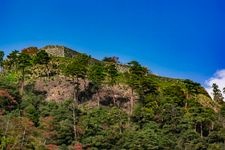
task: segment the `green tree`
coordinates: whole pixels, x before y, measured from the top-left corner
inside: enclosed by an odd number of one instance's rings
[[[200,86],[200,84],[198,83],[196,83],[190,80],[187,79],[183,81],[185,84],[186,90],[185,88],[184,92],[186,96],[185,101],[185,109],[187,109],[188,105],[188,99],[189,101],[192,97],[190,96],[194,95],[199,94],[198,89]]]
[[[116,64],[112,63],[108,63],[107,65],[106,63],[106,73],[109,80],[108,84],[111,86],[114,86],[116,84],[117,78],[119,74],[118,70],[117,69]]]
[[[16,70],[18,66],[18,62],[19,56],[19,54],[20,56],[19,51],[15,50],[11,52],[7,57],[7,61],[5,63],[6,67],[11,70],[12,69]]]
[[[105,74],[104,65],[101,63],[95,63],[91,65],[89,69],[88,77],[92,82],[96,88],[98,96],[98,108],[100,105],[100,99],[99,90],[101,89],[106,76]]]
[[[91,56],[90,56],[86,54],[79,54],[76,58],[81,68],[80,71],[81,71],[79,77],[80,78],[84,81],[84,86],[86,89],[87,85],[86,80],[87,76],[88,68],[91,61]]]
[[[162,130],[159,129],[158,125],[154,122],[150,122],[144,126],[142,130],[132,129],[127,130],[120,139],[117,143],[119,149],[134,149],[132,150],[141,149],[150,149],[154,150],[159,149],[170,149],[175,146],[173,142],[168,136],[164,134]]]
[[[4,56],[4,51],[0,51],[0,71],[2,71],[3,64]]]
[[[119,73],[116,67],[116,64],[114,63],[110,63],[106,64],[106,70],[105,68],[107,76],[109,81],[108,80],[108,85],[112,87],[115,85],[116,85],[117,79],[117,78],[119,75]],[[115,101],[114,93],[112,93],[113,94],[113,98],[114,106],[116,102]],[[113,89],[112,92],[114,91]]]
[[[72,101],[65,101],[65,102],[61,104],[57,104],[57,105],[56,109],[52,110],[52,114],[54,118],[53,121],[53,126],[56,132],[56,136],[54,137],[59,145],[63,145],[64,144],[68,145],[72,143],[74,139],[75,140],[78,141],[77,126],[75,123],[75,130],[74,127],[74,116],[73,112],[74,110]],[[77,122],[78,116],[78,109],[75,109],[76,113],[76,118],[75,122]],[[76,136],[74,136],[74,132],[76,132]],[[71,106],[72,103],[72,108]]]
[[[74,86],[73,97],[73,120],[74,126],[73,124],[74,132],[74,139],[77,140],[77,133],[76,122],[77,118],[76,111],[78,103],[78,99],[79,95],[78,95],[80,91],[80,83],[79,79],[87,80],[86,79],[87,73],[87,69],[90,58],[90,56],[88,56],[85,54],[80,54],[75,58],[65,67],[63,69],[64,74],[71,77]]]
[[[214,101],[219,102],[217,103],[222,104],[223,103],[223,99],[224,99],[220,90],[217,84],[215,83],[214,82],[212,86],[213,90],[213,97]]]
[[[51,59],[48,54],[45,50],[42,50],[37,53],[37,54],[34,58],[34,63],[37,64],[44,65],[46,69],[46,73],[49,78],[49,69],[48,65]]]
[[[31,57],[29,55],[22,53],[20,53],[18,57],[18,68],[21,72],[22,78],[21,76],[20,85],[20,94],[23,95],[24,90],[24,86],[26,71],[25,69],[30,66],[31,66]]]
[[[106,108],[102,107],[103,108],[96,109],[96,108],[89,110],[87,114],[82,116],[81,115],[80,122],[81,127],[83,130],[83,134],[81,138],[81,142],[86,145],[87,145],[88,148],[93,149],[122,149],[119,147],[117,148],[116,145],[117,141],[122,137],[126,127],[127,118],[127,114],[121,110],[115,107],[110,108]]]
[[[76,111],[75,111],[77,107],[78,101],[78,94],[80,90],[80,88],[79,77],[83,77],[84,75],[83,69],[84,70],[83,66],[79,63],[77,59],[73,59],[72,62],[67,65],[65,69],[64,67],[64,73],[72,78],[73,86],[74,84],[73,97],[73,127],[74,139],[77,140],[77,136],[76,119],[77,121]]]
[[[90,60],[90,56],[88,56],[85,54],[81,54],[71,60],[71,62],[62,68],[64,73],[66,76],[70,76],[72,78],[74,86],[74,102],[75,100],[77,104],[78,99],[78,95],[80,88],[80,84],[79,79],[81,79],[86,80],[88,68],[88,65]]]
[[[131,90],[132,98],[130,100],[130,114],[132,114],[132,112],[134,104],[134,92],[135,90],[139,90],[141,86],[141,82],[142,78],[144,78],[148,73],[148,72],[147,68],[146,68],[142,66],[136,61],[132,61],[128,63],[129,67],[129,70],[126,74],[127,78],[127,84],[130,86]]]
[[[157,95],[158,93],[158,88],[156,82],[154,82],[154,81],[151,77],[147,76],[145,76],[141,78],[140,81],[140,86],[137,90],[138,93],[140,98],[140,102],[143,103],[145,99],[146,96],[151,94],[152,95]]]
[[[215,120],[215,115],[213,111],[214,110],[212,110],[208,108],[200,107],[196,105],[195,106],[191,106],[193,107],[189,110],[189,113],[191,113],[191,117],[189,119],[193,121],[195,129],[195,131],[199,133],[201,137],[202,138],[208,136],[208,135],[213,128],[213,123]]]
[[[225,117],[225,103],[221,105],[221,107],[220,112],[223,117]]]

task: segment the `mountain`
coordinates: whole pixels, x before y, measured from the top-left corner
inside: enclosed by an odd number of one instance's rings
[[[87,55],[63,46],[56,46],[52,45],[41,48],[33,47],[25,48],[21,52],[15,51],[11,52],[7,58],[3,61],[2,66],[3,70],[0,76],[0,147],[3,149],[179,149],[223,149],[225,146],[225,105],[222,103],[218,103],[212,99],[201,85],[188,79],[175,79],[159,76],[154,74],[147,68],[141,65],[136,61],[132,61],[127,64],[120,64],[117,57],[107,57],[102,60],[98,60]]]

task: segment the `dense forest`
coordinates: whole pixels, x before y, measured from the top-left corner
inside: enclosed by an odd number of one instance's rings
[[[137,61],[131,61],[126,64],[120,64],[118,57],[106,57],[101,61],[93,58],[87,54],[78,53],[73,57],[58,57],[50,55],[44,50],[32,47],[17,51],[12,51],[8,56],[4,56],[4,52],[0,52],[0,64],[1,68],[0,77],[0,148],[3,150],[25,150],[29,149],[42,150],[90,150],[105,149],[124,150],[128,149],[135,150],[148,150],[152,149],[173,150],[221,150],[225,148],[225,105],[223,101],[222,92],[215,83],[213,86],[213,97],[212,99],[202,86],[199,84],[187,79],[173,79],[155,75],[147,68],[143,66]]]

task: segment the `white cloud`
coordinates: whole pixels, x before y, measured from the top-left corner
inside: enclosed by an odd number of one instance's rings
[[[218,88],[222,91],[220,92],[224,91],[222,90],[225,86],[225,69],[223,69],[218,71],[211,77],[211,78],[205,81],[206,87],[207,92],[212,96],[212,88],[211,88],[213,83],[215,83],[220,87]],[[222,95],[225,97],[225,94]]]

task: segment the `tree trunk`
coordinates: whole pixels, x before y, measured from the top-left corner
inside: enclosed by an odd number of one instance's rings
[[[187,112],[187,105],[188,107],[187,100],[186,98],[185,105],[185,109]]]
[[[7,121],[5,130],[3,136],[4,140],[5,139],[8,131],[9,126],[10,116]]]
[[[186,94],[185,107],[186,112],[187,111],[188,103],[189,95],[188,91]]]
[[[195,125],[195,131],[197,134],[197,122]]]
[[[99,90],[97,90],[97,103],[98,109],[100,106],[100,97]]]
[[[215,123],[211,122],[211,130],[214,130],[214,124]]]
[[[202,121],[200,125],[201,138],[203,138],[203,132],[202,125]]]
[[[116,102],[115,98],[114,94],[115,96],[114,92],[113,87],[112,85],[112,93],[113,97],[112,95],[113,101],[113,105],[116,106]]]
[[[73,93],[73,122],[74,136],[75,141],[77,140],[77,136],[76,121],[76,112],[77,102],[79,89],[77,88],[79,88],[78,83],[78,78],[77,77],[73,77],[74,90]]]
[[[133,96],[134,98],[134,94],[133,89],[131,89],[131,93],[132,95],[130,101],[130,115],[132,115],[133,111],[134,101]]]
[[[22,150],[23,148],[25,137],[26,131],[26,127],[23,132],[21,145],[20,148]]]
[[[23,68],[22,71],[22,79],[20,85],[21,83],[20,87],[21,85],[20,90],[20,95],[23,95],[24,90],[24,86],[25,76],[25,68]]]
[[[78,97],[79,91],[79,82],[78,84],[79,80],[76,76],[76,79],[74,76],[73,80],[74,88],[73,95],[73,99],[76,104],[78,103],[78,99],[79,95]]]
[[[73,122],[74,126],[73,124],[74,134],[74,139],[76,142],[77,138],[77,134],[76,131],[77,133],[76,128],[76,115],[75,108],[76,110],[76,105],[77,104],[73,103]]]
[[[119,133],[122,134],[122,124],[121,113],[119,111],[119,116],[120,120],[119,125]]]

